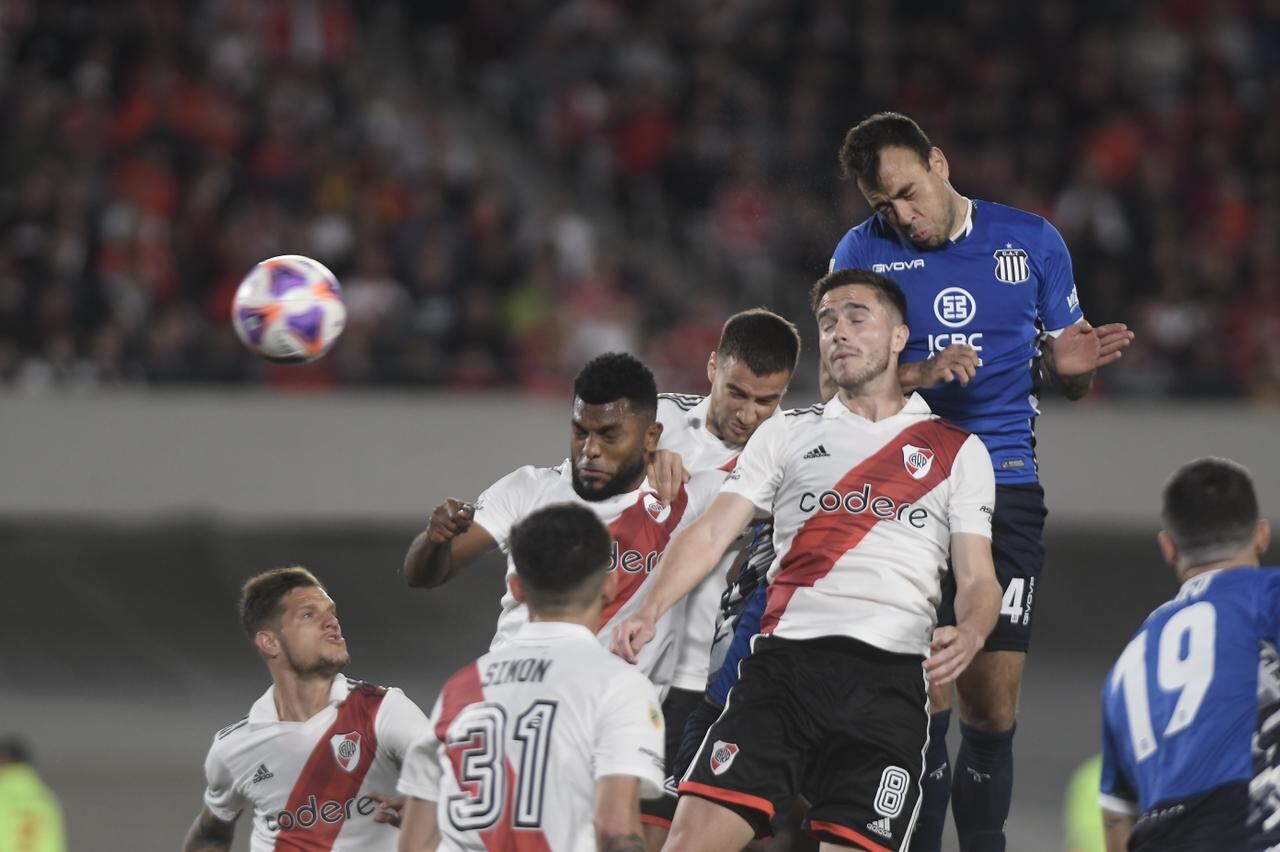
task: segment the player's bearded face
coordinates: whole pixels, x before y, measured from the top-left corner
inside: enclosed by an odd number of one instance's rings
[[[572,481],[575,492],[585,500],[598,501],[633,490],[643,482],[647,461],[656,447],[658,429],[650,416],[633,410],[629,402],[621,401],[591,406],[575,398],[571,430]]]
[[[835,383],[844,390],[856,390],[888,372],[895,350],[900,351],[905,339],[904,326],[896,322],[896,315],[881,302],[875,290],[866,286],[851,285],[835,288],[823,296],[818,312],[821,357]]]
[[[948,163],[936,147],[927,161],[921,160],[917,153],[907,148],[891,146],[880,150],[879,184],[874,187],[859,180],[859,187],[867,201],[898,233],[919,249],[936,249],[947,242],[960,223],[954,208],[955,196],[950,189]]]
[[[723,440],[736,445],[744,445],[761,423],[774,414],[791,379],[791,372],[786,370],[764,375],[755,374],[746,364],[731,356],[718,360],[713,352],[708,365],[708,377],[711,382],[711,392],[707,418],[714,433]]]
[[[316,674],[335,674],[350,662],[350,658],[337,616],[335,604],[324,591],[314,587],[291,590],[284,598],[285,606],[278,637],[285,658],[292,670],[299,675]]]

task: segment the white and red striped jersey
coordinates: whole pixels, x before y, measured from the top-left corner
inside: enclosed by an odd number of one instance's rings
[[[711,648],[728,574],[742,557],[743,541],[728,550],[717,567],[688,595],[683,607],[683,627],[678,640],[678,655],[671,683],[674,688],[693,691],[702,691],[707,683]],[[707,429],[710,396],[666,393],[659,394],[657,419],[663,426],[657,449],[678,453],[686,470],[692,473],[708,470],[732,471],[743,447],[721,440]],[[772,417],[782,417],[780,408]]]
[[[531,622],[520,627],[504,645],[457,672],[446,683],[431,715],[432,726],[407,756],[398,789],[401,793],[436,803],[442,850],[487,850],[491,852],[583,852],[596,849],[593,819],[597,783],[607,775],[629,775],[640,779],[642,798],[656,797],[661,791],[664,773],[663,724],[656,687],[632,667],[602,648],[589,629],[563,622]]]
[[[639,489],[594,502],[580,497],[573,488],[571,463],[567,461],[555,468],[521,467],[489,487],[476,502],[474,521],[485,529],[506,552],[511,527],[538,508],[558,503],[575,503],[589,508],[608,526],[613,542],[611,570],[621,571],[617,595],[603,611],[598,637],[606,647],[614,627],[637,610],[642,603],[643,589],[672,536],[691,522],[712,503],[726,477],[719,471],[704,472],[691,477],[670,506],[658,500],[646,480]],[[676,661],[678,628],[683,624],[683,606],[675,607],[659,621],[654,639],[639,656],[636,666],[663,690],[670,684]],[[514,599],[508,588],[504,595],[492,648],[502,647],[528,619],[527,607]],[[508,558],[508,577],[515,568]]]
[[[253,807],[252,852],[271,852],[278,849],[335,850],[396,850],[398,830],[372,820],[379,803],[369,793],[387,794],[394,789],[403,759],[412,743],[431,730],[426,715],[398,689],[375,686],[338,675],[333,680],[328,707],[304,722],[280,721],[274,702],[274,685],[254,703],[244,719],[217,732],[205,762],[207,786],[203,799],[210,812],[223,821],[234,821],[245,807]]]
[[[994,477],[988,453],[978,438],[935,416],[921,397],[913,393],[899,414],[873,422],[849,411],[837,397],[820,406],[760,425],[723,490],[749,499],[760,512],[773,514],[775,559],[769,571],[769,590],[760,633],[795,639],[845,635],[894,653],[927,654],[953,533],[972,533],[990,537],[994,495]]]

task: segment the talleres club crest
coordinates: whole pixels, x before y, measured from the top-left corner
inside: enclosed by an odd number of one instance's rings
[[[930,472],[935,456],[935,451],[926,447],[920,447],[908,443],[903,445],[902,449],[904,466],[908,473],[916,480],[922,479]]]
[[[336,734],[331,737],[330,742],[336,760],[340,767],[348,772],[353,771],[359,763],[361,752],[361,737],[359,732],[355,731],[343,734]]]

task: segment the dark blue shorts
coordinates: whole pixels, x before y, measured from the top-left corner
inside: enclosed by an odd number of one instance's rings
[[[996,503],[993,517],[992,542],[995,571],[1002,590],[1001,612],[985,646],[986,651],[1028,651],[1033,617],[1033,610],[1045,557],[1043,533],[1046,511],[1043,488],[1038,484],[996,485]],[[954,601],[955,584],[953,575],[949,571],[944,578],[938,616],[938,625],[955,625]]]

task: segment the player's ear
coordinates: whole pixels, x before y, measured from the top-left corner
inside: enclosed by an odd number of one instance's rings
[[[254,642],[256,647],[262,656],[269,659],[274,658],[280,654],[281,650],[279,640],[275,633],[267,630],[259,630],[254,637]]]
[[[1254,547],[1259,561],[1269,548],[1271,535],[1270,525],[1268,519],[1261,519],[1256,522],[1254,537]]]
[[[1177,568],[1178,560],[1178,551],[1175,543],[1167,531],[1162,529],[1157,533],[1157,540],[1163,559],[1172,567]]]
[[[717,368],[716,352],[712,351],[709,356],[707,364],[707,377],[709,385],[714,383]]]
[[[934,146],[930,151],[927,163],[931,171],[937,174],[944,180],[949,180],[949,163],[940,148]]]
[[[645,452],[652,453],[656,452],[661,435],[663,431],[663,424],[655,419],[647,428],[645,434]]]
[[[892,339],[892,353],[899,354],[904,350],[909,338],[909,327],[904,323],[899,323],[894,329]]]
[[[507,583],[512,596],[516,602],[522,604],[526,603],[526,598],[525,591],[517,574],[510,574],[507,579]]]

